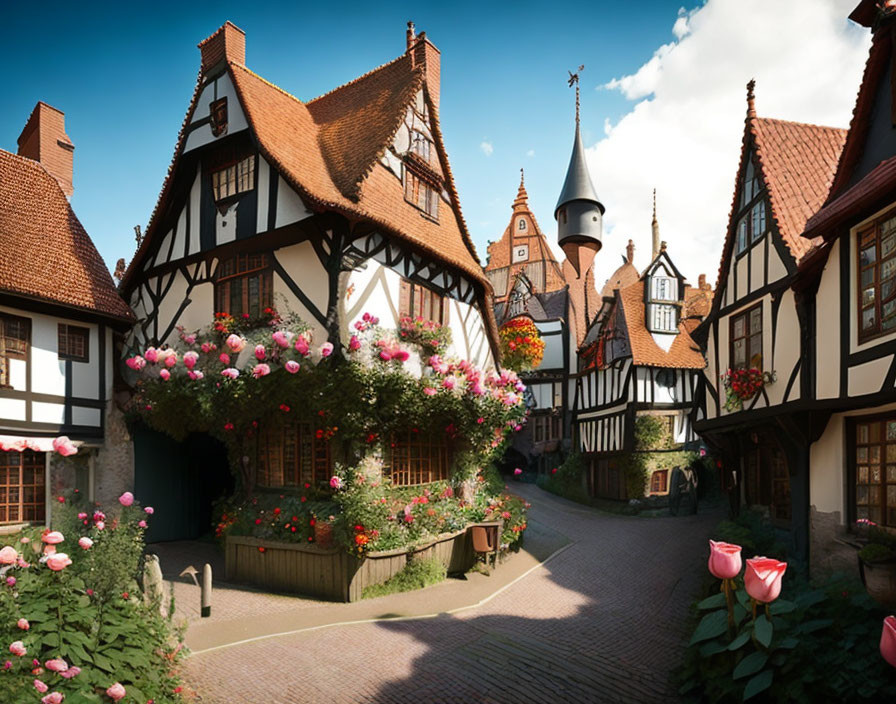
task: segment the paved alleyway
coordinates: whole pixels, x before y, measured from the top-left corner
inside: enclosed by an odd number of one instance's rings
[[[409,703],[643,702],[675,700],[666,682],[670,670],[680,658],[687,608],[705,570],[706,539],[719,514],[682,518],[630,518],[599,513],[557,498],[528,484],[513,487],[533,503],[530,522],[567,535],[574,543],[479,607],[431,618],[346,625],[268,638],[193,654],[187,662],[185,676],[200,694],[203,704],[234,702],[269,704],[308,702],[404,704]],[[440,613],[439,586],[430,589],[431,613]]]

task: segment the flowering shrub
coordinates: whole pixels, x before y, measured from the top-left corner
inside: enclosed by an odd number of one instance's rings
[[[520,316],[504,323],[499,329],[503,366],[516,371],[529,371],[538,367],[543,358],[545,345],[534,322],[526,316]]]
[[[0,559],[0,641],[7,655],[0,677],[0,702],[145,702],[151,699],[158,704],[180,702],[180,687],[172,671],[183,646],[173,634],[170,618],[161,617],[158,600],[147,600],[138,585],[144,530],[152,509],[141,509],[129,494],[123,495],[120,505],[107,513],[97,506],[90,507],[75,494],[62,498],[54,513],[56,531],[29,529],[15,537],[0,552],[14,560]]]
[[[730,411],[742,410],[743,402],[752,398],[766,385],[773,383],[776,377],[775,372],[763,372],[757,368],[729,369],[721,377],[726,393],[726,399],[725,408]]]
[[[413,318],[403,316],[399,321],[399,337],[403,342],[416,345],[420,348],[422,356],[427,359],[434,354],[443,353],[451,344],[452,339],[450,329],[436,322],[417,317]]]

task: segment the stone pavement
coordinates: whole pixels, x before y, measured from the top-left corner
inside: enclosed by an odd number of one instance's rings
[[[663,702],[676,700],[667,680],[683,653],[688,606],[704,575],[709,530],[722,516],[715,512],[680,518],[632,518],[597,512],[559,498],[528,485],[516,484],[514,490],[532,502],[526,547],[489,577],[476,575],[467,582],[451,580],[423,591],[348,604],[331,604],[229,588],[216,590],[212,619],[192,620],[186,641],[193,650],[183,673],[203,704],[280,704],[304,702],[413,704],[446,703],[516,704],[531,702]],[[195,587],[179,584],[179,609]],[[162,554],[163,568],[177,560]]]

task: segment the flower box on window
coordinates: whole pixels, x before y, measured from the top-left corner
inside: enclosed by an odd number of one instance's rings
[[[763,387],[773,383],[776,379],[775,371],[765,372],[755,368],[728,369],[721,377],[726,393],[725,408],[730,412],[741,410],[744,402],[749,400],[756,396]]]

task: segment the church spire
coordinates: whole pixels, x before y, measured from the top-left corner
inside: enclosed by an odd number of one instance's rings
[[[661,249],[661,244],[657,217],[656,202],[656,190],[654,187],[653,194],[653,207],[652,230],[652,260],[656,258],[659,254]]]
[[[517,196],[513,204],[514,211],[522,209],[524,210],[528,210],[528,195],[526,190],[524,180],[524,170],[520,168],[521,178]]]

